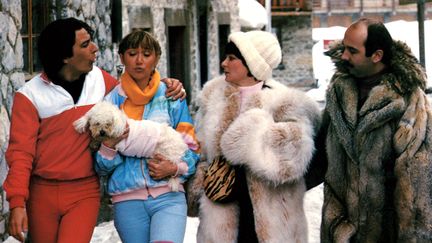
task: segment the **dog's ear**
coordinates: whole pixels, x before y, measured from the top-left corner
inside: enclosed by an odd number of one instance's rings
[[[117,115],[113,116],[113,136],[118,137],[122,135],[126,127],[127,123],[127,116],[122,111],[118,111],[118,112],[113,113]]]
[[[84,115],[73,123],[73,125],[75,129],[78,133],[84,133],[88,125],[89,119],[90,118],[86,115]]]

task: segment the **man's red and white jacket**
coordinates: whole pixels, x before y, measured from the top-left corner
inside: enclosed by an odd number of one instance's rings
[[[12,110],[9,145],[6,154],[6,160],[10,169],[3,185],[11,208],[24,207],[29,194],[29,184],[31,176],[37,176],[42,178],[62,181],[79,179],[94,176],[93,159],[88,146],[90,139],[88,133],[80,134],[73,128],[73,122],[82,116],[96,103],[102,100],[107,93],[117,84],[117,80],[101,69],[94,67],[92,71],[87,74],[78,102],[75,104],[72,97],[64,88],[51,82],[44,73],[38,75],[29,81],[15,93]]]

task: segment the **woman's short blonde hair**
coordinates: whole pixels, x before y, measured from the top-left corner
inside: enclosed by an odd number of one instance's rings
[[[123,54],[125,53],[127,49],[129,49],[133,48],[134,49],[140,47],[144,49],[150,50],[155,52],[156,56],[159,57],[162,53],[160,45],[158,41],[153,36],[153,35],[143,29],[133,29],[132,32],[125,36],[121,41],[119,45],[119,49],[118,52],[119,54]]]

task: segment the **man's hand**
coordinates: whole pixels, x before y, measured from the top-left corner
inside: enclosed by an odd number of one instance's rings
[[[28,229],[28,221],[27,214],[25,208],[21,207],[16,207],[11,210],[10,213],[9,230],[9,234],[18,240],[18,241],[23,242],[25,241],[25,234],[27,233]]]
[[[180,99],[183,100],[186,98],[186,92],[182,84],[179,80],[172,78],[165,78],[160,81],[163,81],[167,86],[166,96],[169,97],[170,97],[174,100]]]
[[[160,180],[165,178],[168,177],[175,176],[177,172],[178,168],[179,167],[175,164],[166,159],[162,156],[158,154],[156,154],[153,158],[148,160],[148,163],[149,173],[152,178],[156,180]]]

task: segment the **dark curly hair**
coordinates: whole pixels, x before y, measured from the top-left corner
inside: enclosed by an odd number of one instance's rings
[[[80,20],[73,18],[68,18],[64,19],[58,19],[48,24],[42,31],[38,40],[38,50],[39,58],[43,67],[44,71],[51,80],[55,80],[58,79],[58,74],[61,68],[65,65],[64,60],[65,59],[73,56],[73,46],[74,46],[76,37],[75,32],[84,28],[90,35],[92,38],[94,33],[93,29],[86,23]]]

